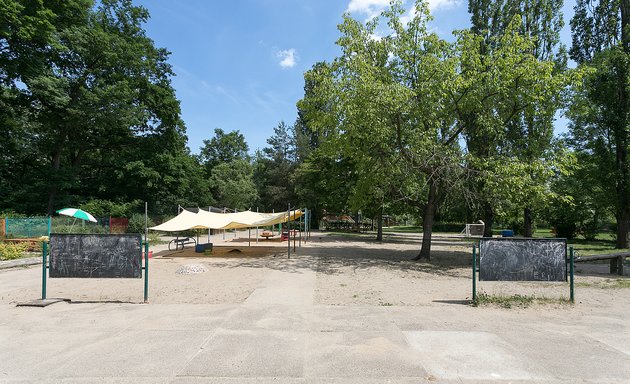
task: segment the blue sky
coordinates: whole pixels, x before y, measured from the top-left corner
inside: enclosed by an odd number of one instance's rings
[[[154,40],[157,46],[167,48],[171,53],[169,61],[176,74],[172,82],[181,103],[182,115],[187,127],[188,145],[193,153],[198,153],[203,141],[212,137],[215,128],[222,128],[225,132],[237,130],[244,134],[251,152],[266,146],[266,141],[281,120],[292,125],[297,116],[296,103],[303,95],[303,73],[318,61],[330,61],[340,53],[335,43],[339,35],[337,27],[345,10],[360,20],[365,20],[381,10],[390,0],[139,0],[135,1],[149,10],[151,18],[145,26],[148,36]],[[428,0],[434,19],[431,25],[443,38],[450,38],[452,30],[470,26],[466,0]],[[566,44],[570,45],[569,19],[573,14],[574,0],[568,0],[563,10],[566,26],[562,37]],[[563,131],[566,122],[560,119],[556,125],[556,131]]]

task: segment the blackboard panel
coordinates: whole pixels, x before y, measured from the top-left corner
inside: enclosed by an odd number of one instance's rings
[[[567,281],[566,256],[566,239],[540,239],[518,238],[489,238],[480,240],[480,256],[479,279],[489,281]]]
[[[89,278],[141,278],[141,236],[137,234],[50,234],[50,254],[49,271],[50,277]]]

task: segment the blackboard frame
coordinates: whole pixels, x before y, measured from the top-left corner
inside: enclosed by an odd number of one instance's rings
[[[138,234],[106,234],[52,233],[50,237],[49,277],[54,278],[142,278],[142,236]],[[123,246],[133,246],[133,248],[124,249],[119,247],[120,256],[126,258],[122,259],[106,254],[107,250],[85,248],[83,238],[102,238],[123,240]],[[75,237],[81,244],[74,244],[72,250],[64,249],[65,255],[56,249],[58,240],[63,239],[69,239]],[[86,249],[90,252],[81,252]]]
[[[482,238],[479,242],[479,250],[480,254],[479,261],[479,281],[568,281],[568,270],[567,265],[568,261],[567,250],[567,238],[562,238]],[[510,278],[505,278],[506,271],[503,271],[504,276],[497,276],[497,271],[490,271],[489,267],[484,267],[484,243],[488,244],[491,242],[495,242],[499,243],[503,242],[522,243],[528,242],[532,243],[561,243],[563,253],[561,261],[556,255],[556,260],[549,260],[549,263],[542,266],[548,269],[543,272],[532,270],[527,272],[519,271],[508,271]],[[552,265],[562,269],[559,271],[553,271],[553,273],[549,273],[550,264],[556,264]],[[547,278],[536,278],[536,276],[543,276]],[[513,265],[515,260],[510,260]],[[531,271],[531,277],[528,275]],[[496,262],[492,266],[496,266]]]

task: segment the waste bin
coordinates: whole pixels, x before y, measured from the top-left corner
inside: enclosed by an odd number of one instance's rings
[[[212,250],[213,243],[200,243],[202,244],[197,244],[195,247],[195,252],[198,253],[203,253],[207,250],[213,251]]]
[[[502,230],[501,232],[501,236],[504,237],[513,237],[514,235],[513,230]]]

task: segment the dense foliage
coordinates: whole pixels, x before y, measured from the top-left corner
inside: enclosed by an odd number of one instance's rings
[[[571,24],[573,42],[568,54],[579,66],[568,70],[566,49],[560,42],[562,0],[469,0],[471,28],[453,32],[453,39],[443,39],[428,26],[431,19],[427,3],[419,0],[409,11],[407,2],[394,0],[381,16],[360,22],[345,14],[339,28],[340,56],[329,62],[318,62],[304,74],[304,91],[294,124],[278,122],[264,149],[251,154],[243,133],[216,128],[196,156],[188,150],[185,126],[171,82],[173,74],[166,49],[156,47],[142,28],[150,14],[129,0],[0,0],[0,124],[3,134],[0,144],[0,211],[43,216],[65,206],[79,206],[99,216],[127,216],[138,222],[146,201],[154,216],[174,216],[180,206],[278,211],[300,206],[312,209],[315,223],[327,213],[374,219],[380,240],[384,219],[396,215],[421,226],[424,237],[419,257],[430,258],[431,234],[438,222],[486,222],[486,236],[499,224],[530,237],[537,223],[553,226],[559,235],[591,237],[614,220],[618,248],[630,246],[630,166],[627,161],[629,146],[630,0],[578,0]],[[561,138],[553,136],[554,120],[562,112],[571,119],[570,133]]]

